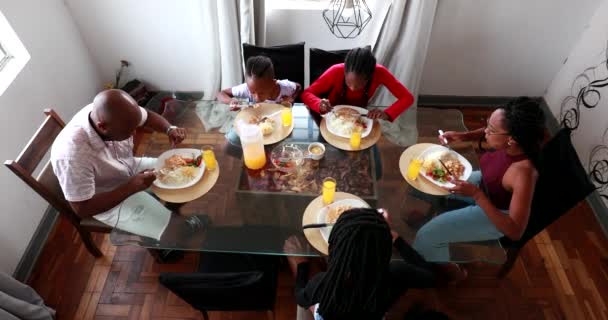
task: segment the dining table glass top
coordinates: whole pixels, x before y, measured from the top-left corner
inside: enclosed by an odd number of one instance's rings
[[[294,172],[285,173],[277,170],[270,160],[261,170],[249,170],[244,166],[242,149],[229,143],[224,134],[232,125],[235,116],[228,105],[213,101],[193,101],[169,104],[162,114],[174,125],[187,129],[187,137],[177,148],[200,149],[204,146],[212,146],[218,165],[217,181],[205,194],[193,200],[182,203],[166,202],[155,196],[153,191],[141,199],[137,206],[121,204],[117,226],[110,235],[112,245],[135,245],[147,248],[280,255],[318,256],[323,255],[307,243],[302,227],[302,216],[309,203],[319,196],[323,179],[329,177],[336,179],[337,191],[356,195],[373,207],[384,208],[390,212],[391,226],[408,244],[414,240],[417,230],[434,216],[451,209],[452,201],[446,197],[429,195],[415,189],[406,182],[399,169],[399,159],[406,147],[393,144],[382,136],[375,146],[361,151],[342,151],[327,143],[319,132],[320,117],[301,104],[295,104],[292,109],[294,129],[286,139],[276,144],[264,146],[267,156],[277,145],[291,143],[304,150],[313,142],[323,143],[326,149],[324,157],[319,161],[306,158]],[[446,131],[466,131],[462,114],[459,110],[418,108],[417,115],[418,142],[437,143],[437,133],[439,129]],[[495,241],[456,243],[450,245],[450,262],[482,261],[499,264],[505,261],[505,253],[499,242]],[[170,219],[159,240],[136,231],[146,228],[137,212],[149,207],[165,209]],[[145,133],[135,151],[135,157],[155,158],[173,147],[164,133]],[[469,160],[475,170],[479,168],[479,162],[473,144],[453,145],[454,150]],[[285,241],[292,237],[301,238],[301,248],[284,250]],[[139,229],[120,227],[135,224]],[[208,178],[209,172],[205,172],[203,179]]]

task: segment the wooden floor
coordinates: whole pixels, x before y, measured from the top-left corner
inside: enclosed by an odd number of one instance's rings
[[[470,278],[456,286],[431,290],[410,290],[391,311],[388,318],[402,320],[401,316],[410,305],[419,304],[445,312],[455,319],[608,319],[608,242],[587,205],[580,205],[528,243],[510,275],[502,281],[496,278],[497,267],[480,264],[468,266]],[[60,319],[202,319],[201,315],[160,285],[157,280],[159,272],[188,272],[194,270],[198,257],[194,254],[189,254],[177,264],[156,264],[146,250],[134,247],[113,247],[107,235],[95,235],[105,256],[96,260],[89,255],[68,221],[59,218],[28,283],[40,293],[48,305],[56,309]],[[275,319],[295,319],[295,304],[293,294],[293,280],[285,266],[280,275]],[[472,129],[482,124],[481,118],[487,118],[488,112],[482,109],[462,108],[467,126]],[[266,319],[266,313],[249,313],[211,312],[211,319]]]

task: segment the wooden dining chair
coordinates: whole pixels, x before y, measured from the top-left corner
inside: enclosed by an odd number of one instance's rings
[[[45,109],[44,111],[46,118],[42,124],[15,160],[7,160],[4,164],[30,187],[43,198],[62,215],[63,215],[74,225],[87,249],[93,256],[98,257],[103,255],[92,239],[91,232],[109,233],[113,228],[96,220],[91,217],[87,218],[80,218],[65,199],[57,178],[53,171],[50,161],[48,160],[36,177],[33,176],[34,172],[38,167],[52,145],[55,139],[64,127],[65,123],[57,114],[53,109]]]

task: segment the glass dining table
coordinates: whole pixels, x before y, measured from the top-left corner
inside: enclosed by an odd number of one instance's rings
[[[172,203],[161,200],[150,191],[142,206],[160,206],[170,211],[168,224],[159,239],[138,235],[143,233],[125,231],[120,225],[133,222],[133,206],[124,205],[120,206],[117,226],[110,234],[112,245],[132,245],[156,249],[172,249],[189,251],[243,253],[269,255],[295,255],[315,257],[323,255],[307,243],[302,227],[303,214],[309,203],[320,195],[320,185],[326,176],[337,179],[337,191],[355,194],[373,207],[384,208],[390,212],[391,226],[406,242],[411,243],[420,227],[436,215],[449,210],[454,203],[448,197],[431,195],[418,191],[407,183],[399,169],[399,159],[406,147],[393,144],[382,136],[375,146],[362,151],[343,151],[333,147],[324,140],[319,129],[320,117],[301,104],[295,104],[292,109],[294,130],[283,142],[265,146],[267,155],[280,143],[292,143],[305,148],[312,142],[324,143],[326,150],[325,157],[318,162],[307,158],[295,174],[286,175],[277,171],[269,160],[262,170],[251,171],[243,165],[242,149],[229,143],[222,132],[228,131],[234,120],[234,112],[229,112],[229,106],[215,101],[195,101],[175,104],[163,114],[173,124],[187,129],[187,138],[177,147],[200,149],[204,146],[212,146],[218,163],[219,176],[211,189],[199,198],[182,203]],[[466,130],[462,114],[459,110],[418,108],[417,115],[418,142],[437,143],[437,129],[461,131]],[[501,265],[507,258],[498,240],[478,242],[456,243],[450,244],[450,262],[469,262],[480,261]],[[172,147],[166,135],[161,133],[146,133],[135,151],[135,157],[157,157]],[[470,144],[461,144],[452,148],[470,161],[474,169],[480,168],[474,147]],[[291,237],[300,237],[305,245],[298,249],[284,250],[285,241]]]

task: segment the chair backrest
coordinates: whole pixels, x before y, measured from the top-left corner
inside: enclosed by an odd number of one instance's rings
[[[62,119],[51,109],[45,109],[44,111],[46,118],[30,140],[15,160],[7,160],[4,164],[14,173],[43,198],[52,206],[60,212],[68,217],[72,223],[78,223],[80,219],[65,199],[57,178],[52,169],[50,161],[47,161],[42,169],[36,177],[32,175],[52,145],[55,139],[65,125]]]
[[[561,129],[542,149],[538,167],[539,175],[532,203],[531,214],[528,225],[521,239],[512,243],[520,247],[571,209],[586,198],[590,193],[594,191],[595,187],[588,177],[571,142],[571,129]]]
[[[275,304],[278,268],[278,258],[270,256],[213,252],[205,252],[201,257],[197,273],[161,273],[159,279],[160,283],[195,308],[202,311],[233,310],[272,310]]]
[[[275,79],[287,79],[291,81],[299,83],[304,88],[305,60],[305,50],[304,52],[305,42],[300,43],[280,46],[266,47],[260,47],[245,43],[243,43],[243,53],[244,61],[253,56],[262,55],[269,57],[273,63],[275,72]]]
[[[343,63],[350,49],[331,51],[326,51],[321,49],[315,48],[310,48],[309,53],[309,74],[310,84],[317,80],[327,69],[336,64]],[[371,49],[371,46],[366,46],[366,48]]]

